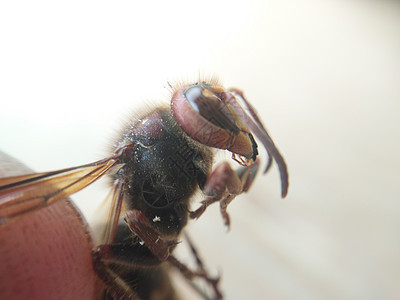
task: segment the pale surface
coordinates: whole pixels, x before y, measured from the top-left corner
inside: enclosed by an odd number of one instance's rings
[[[287,199],[280,201],[277,169],[273,168],[268,177],[258,178],[251,193],[236,200],[229,209],[232,219],[232,231],[227,234],[215,207],[191,227],[193,237],[210,269],[223,272],[222,286],[228,299],[398,299],[400,295],[398,280],[400,276],[400,204],[398,195],[400,154],[400,3],[393,1],[306,0],[260,1],[244,3],[237,1],[203,1],[192,6],[186,1],[163,1],[156,5],[129,1],[108,5],[97,2],[70,1],[63,6],[50,2],[28,2],[22,7],[11,1],[0,4],[0,83],[0,147],[40,172],[90,162],[104,156],[108,137],[119,128],[120,118],[145,103],[168,98],[168,80],[196,78],[199,70],[204,74],[216,74],[229,86],[241,88],[257,109],[288,164],[291,183]],[[94,188],[92,198],[102,198],[105,190]],[[94,211],[86,202],[81,205],[86,212]]]

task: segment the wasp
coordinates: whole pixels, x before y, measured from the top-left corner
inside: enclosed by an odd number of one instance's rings
[[[187,238],[197,262],[197,270],[191,270],[172,254],[189,220],[199,218],[212,203],[219,203],[221,215],[225,225],[229,228],[230,220],[227,208],[236,196],[249,190],[260,166],[258,145],[256,139],[264,146],[268,158],[263,173],[269,170],[273,161],[277,163],[281,181],[281,194],[284,198],[288,191],[288,174],[285,161],[252,106],[238,89],[226,89],[216,81],[200,81],[193,84],[179,86],[173,91],[170,105],[159,105],[136,117],[122,131],[114,146],[110,156],[92,163],[50,172],[36,173],[0,179],[0,226],[5,226],[19,217],[53,204],[86,187],[107,174],[113,183],[109,198],[109,214],[98,245],[92,250],[93,268],[107,287],[100,297],[106,299],[175,299],[173,288],[165,288],[168,277],[165,265],[177,268],[186,279],[201,278],[211,286],[214,293],[213,298],[223,299],[218,284],[218,278],[212,278],[207,274],[192,242]],[[223,161],[214,166],[215,153],[219,150],[228,150],[238,167],[234,169],[228,161]],[[204,200],[196,210],[191,209],[191,199],[200,191]]]

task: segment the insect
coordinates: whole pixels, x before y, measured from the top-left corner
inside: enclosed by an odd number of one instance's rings
[[[206,273],[193,245],[187,238],[197,262],[198,270],[190,270],[172,254],[189,219],[199,218],[211,203],[219,202],[221,215],[226,226],[231,226],[227,207],[233,199],[250,188],[260,164],[256,137],[265,148],[268,156],[264,174],[269,170],[274,159],[280,171],[282,197],[286,196],[288,189],[288,174],[285,162],[254,109],[240,90],[223,88],[218,82],[199,82],[178,87],[173,93],[170,106],[158,106],[139,116],[124,129],[114,146],[113,153],[107,158],[88,164],[56,171],[32,174],[0,179],[0,226],[4,226],[18,217],[47,206],[84,188],[108,173],[112,181],[112,190],[109,197],[110,204],[109,215],[100,243],[92,252],[94,269],[108,287],[103,298],[114,298],[151,299],[157,291],[169,279],[163,267],[165,263],[177,268],[187,279],[202,278],[212,287],[215,299],[222,299],[217,280]],[[233,159],[239,166],[234,170],[227,161],[220,162],[213,170],[214,154],[219,149],[230,151]],[[191,211],[191,199],[201,189],[204,199],[196,210]],[[169,290],[161,299],[169,299],[173,291]]]

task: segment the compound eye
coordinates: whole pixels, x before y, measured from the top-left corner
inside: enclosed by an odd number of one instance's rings
[[[231,112],[225,103],[226,94],[223,90],[219,91],[210,87],[206,86],[198,85],[194,85],[184,90],[184,95],[187,101],[192,108],[204,118],[208,121],[217,126],[223,129],[227,130],[231,132],[236,133],[240,131],[233,116]]]
[[[204,145],[221,149],[227,149],[233,153],[239,154],[247,159],[255,159],[257,152],[257,147],[251,134],[247,129],[238,116],[233,106],[229,104],[229,100],[234,96],[230,92],[219,86],[212,86],[205,83],[201,83],[184,87],[176,91],[171,100],[171,107],[173,115],[177,122],[190,138],[196,140]]]

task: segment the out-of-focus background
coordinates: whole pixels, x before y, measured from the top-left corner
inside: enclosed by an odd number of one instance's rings
[[[0,8],[0,149],[40,172],[91,162],[105,156],[110,140],[130,113],[143,105],[169,99],[168,82],[193,81],[200,76],[217,75],[225,85],[241,88],[256,108],[287,162],[290,174],[290,189],[286,199],[281,201],[278,171],[274,167],[268,175],[257,179],[251,192],[236,199],[229,208],[232,220],[231,232],[227,233],[220,218],[217,206],[209,208],[204,217],[190,225],[191,234],[210,270],[223,273],[222,285],[226,299],[400,299],[400,201],[398,192],[400,183],[400,3],[394,1],[326,0],[251,1],[121,1],[117,2],[81,1],[56,2],[52,1],[1,2]],[[94,209],[88,199],[105,197],[104,187],[94,187],[78,196],[77,202],[89,218]]]

